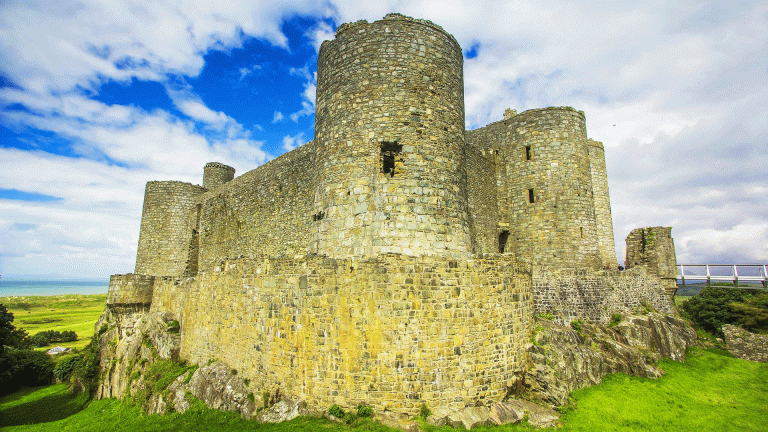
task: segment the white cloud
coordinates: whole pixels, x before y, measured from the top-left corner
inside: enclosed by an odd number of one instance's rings
[[[275,111],[274,114],[272,123],[276,123],[284,119],[284,115],[279,111]]]
[[[302,94],[303,99],[301,103],[302,109],[293,113],[289,116],[293,122],[298,122],[298,119],[304,116],[315,114],[316,90],[316,73],[312,76],[311,81],[304,83],[304,90]]]
[[[248,68],[241,68],[239,69],[240,77],[240,81],[241,81],[247,76],[251,74],[257,70],[261,69],[261,65],[253,65],[252,67]]]
[[[298,134],[294,136],[287,135],[282,139],[283,144],[283,149],[287,152],[292,150],[306,143],[306,140],[303,133]]]

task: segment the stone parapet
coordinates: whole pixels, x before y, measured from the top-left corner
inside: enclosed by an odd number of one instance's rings
[[[107,305],[127,305],[144,304],[149,305],[152,301],[154,281],[154,276],[128,273],[130,274],[112,275],[110,279],[107,302]]]
[[[555,322],[564,325],[576,320],[605,324],[609,322],[613,313],[625,315],[652,310],[663,314],[676,315],[674,305],[666,294],[663,282],[656,276],[648,273],[643,267],[625,271],[598,271],[587,269],[555,269],[544,267],[535,267],[533,274],[533,289],[536,314],[553,315]]]

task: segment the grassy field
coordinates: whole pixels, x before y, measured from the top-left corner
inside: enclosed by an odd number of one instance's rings
[[[0,297],[0,303],[5,305],[15,318],[13,323],[16,328],[23,328],[31,336],[41,331],[50,330],[61,331],[75,331],[78,336],[78,341],[70,342],[59,342],[47,347],[60,346],[74,348],[81,348],[88,344],[94,332],[94,325],[106,306],[106,294],[94,294],[90,295],[29,296]]]
[[[658,380],[641,379],[619,374],[607,378],[602,385],[574,392],[572,405],[563,416],[564,426],[557,431],[765,431],[768,424],[768,364],[753,363],[729,357],[722,352],[690,351],[687,363],[661,362],[666,375]],[[322,419],[303,418],[277,425],[263,425],[241,419],[238,415],[205,409],[199,402],[185,414],[146,415],[135,405],[113,399],[88,402],[83,397],[69,394],[63,384],[33,389],[27,389],[0,399],[0,424],[6,431],[175,431],[198,430],[223,431],[257,430],[267,432],[323,430],[332,431],[384,431],[391,430],[369,420],[349,427]],[[476,430],[510,431],[533,430],[525,424],[493,428],[480,428]],[[424,425],[426,431],[456,431],[449,428],[435,428]]]

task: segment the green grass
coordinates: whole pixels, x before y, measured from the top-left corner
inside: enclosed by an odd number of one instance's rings
[[[95,323],[102,313],[106,305],[106,294],[95,294],[91,295],[30,296],[0,297],[0,303],[6,305],[15,318],[13,323],[16,328],[23,328],[31,336],[39,332],[47,330],[61,331],[76,331],[79,341],[54,343],[45,349],[55,346],[60,346],[72,348],[82,348],[86,346],[94,332]]]
[[[762,431],[768,423],[768,364],[753,363],[734,358],[717,351],[690,351],[687,363],[664,361],[660,364],[667,374],[658,380],[631,377],[621,374],[607,377],[602,385],[573,392],[573,404],[563,416],[564,427],[556,430],[563,432],[583,431]],[[125,403],[114,399],[86,402],[83,397],[69,394],[63,384],[20,391],[0,400],[0,424],[6,431],[176,431],[199,430],[223,431],[256,430],[269,432],[322,430],[335,431],[392,431],[379,424],[363,419],[351,427],[322,419],[302,418],[276,425],[263,425],[242,419],[236,414],[207,410],[197,401],[191,410],[183,414],[145,415],[136,404]],[[512,425],[496,428],[480,428],[476,430],[511,431],[534,430],[528,425]],[[426,431],[457,431],[450,428],[436,428],[422,424]]]

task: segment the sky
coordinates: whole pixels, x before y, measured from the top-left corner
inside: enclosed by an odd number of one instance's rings
[[[145,184],[151,180],[176,180],[201,184],[204,163],[216,161],[231,165],[241,175],[313,138],[317,53],[323,40],[332,39],[339,24],[360,20],[376,21],[391,11],[431,20],[455,36],[464,51],[466,127],[471,130],[501,119],[506,107],[520,111],[551,106],[571,106],[585,112],[589,138],[604,142],[618,259],[623,261],[624,239],[634,227],[671,226],[679,263],[766,264],[768,252],[768,2],[718,2],[466,1],[380,1],[229,0],[225,2],[84,0],[30,1],[0,1],[0,274],[5,279],[107,279],[109,275],[133,272]]]

